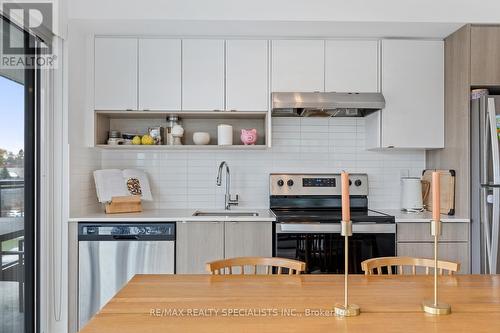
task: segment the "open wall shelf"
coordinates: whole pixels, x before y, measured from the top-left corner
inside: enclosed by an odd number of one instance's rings
[[[101,149],[120,150],[132,150],[130,151],[139,150],[150,150],[154,151],[159,150],[173,150],[177,151],[188,150],[264,150],[268,148],[266,145],[227,145],[223,146],[213,145],[212,144],[208,145],[110,145],[104,144],[102,145],[96,145],[96,147]]]
[[[156,111],[95,111],[95,127],[94,146],[103,149],[128,150],[254,150],[265,149],[269,146],[269,112],[223,111],[186,111],[178,112]],[[185,131],[183,139],[183,145],[176,146],[168,145],[106,145],[110,130],[116,130],[122,133],[146,134],[148,127],[167,126],[167,117],[171,115],[177,115]],[[227,124],[233,126],[233,145],[227,146],[217,146],[217,128],[218,124]],[[245,145],[240,142],[240,131],[245,128],[257,128],[258,138],[256,145]],[[194,145],[192,138],[194,132],[209,132],[211,138],[209,145]]]

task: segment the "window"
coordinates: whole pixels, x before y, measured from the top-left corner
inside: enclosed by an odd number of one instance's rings
[[[1,66],[0,71],[0,257],[1,261],[0,280],[0,332],[9,333],[35,332],[36,305],[35,284],[37,280],[36,265],[37,216],[36,212],[37,152],[37,115],[36,100],[38,85],[36,84],[37,70],[26,68],[8,68]],[[10,24],[10,36],[26,47],[28,34],[2,17],[2,28]],[[2,29],[2,34],[6,33],[6,29]]]

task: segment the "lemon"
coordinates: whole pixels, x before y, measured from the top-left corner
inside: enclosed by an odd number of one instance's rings
[[[132,139],[132,144],[135,145],[140,145],[141,143],[141,137],[139,136],[134,136],[133,141]]]
[[[144,135],[142,138],[141,143],[144,145],[153,145],[154,143],[154,139],[149,135]]]

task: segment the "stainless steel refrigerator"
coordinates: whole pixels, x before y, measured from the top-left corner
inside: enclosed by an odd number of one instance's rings
[[[499,134],[497,129],[500,125],[500,96],[491,95],[485,90],[479,91],[475,90],[471,96],[471,207],[472,222],[471,226],[472,272],[477,273],[486,273],[495,274],[500,272],[499,238],[500,220],[500,165]]]

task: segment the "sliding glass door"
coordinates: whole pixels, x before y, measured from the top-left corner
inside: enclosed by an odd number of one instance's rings
[[[36,305],[37,259],[37,194],[37,134],[37,74],[35,69],[16,66],[11,68],[2,65],[0,69],[0,257],[1,261],[0,280],[0,332],[5,333],[35,332],[37,326]],[[12,44],[28,45],[28,34],[0,16],[3,34],[9,33]]]

